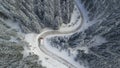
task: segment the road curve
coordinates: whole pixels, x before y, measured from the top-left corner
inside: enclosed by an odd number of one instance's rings
[[[44,45],[43,44],[42,45],[40,41],[41,37],[44,38],[49,35],[55,35],[68,34],[77,32],[81,27],[83,23],[84,20],[82,19],[84,19],[81,11],[78,4],[77,4],[75,0],[75,3],[78,8],[80,12],[81,17],[80,15],[81,19],[82,17],[81,21],[81,24],[74,30],[72,30],[68,32],[61,32],[58,30],[52,30],[45,32],[39,36],[38,41],[38,45],[41,51],[45,53],[47,55],[51,57],[56,60],[65,65],[69,68],[77,68],[77,67],[70,63],[66,60],[53,53],[46,49]]]

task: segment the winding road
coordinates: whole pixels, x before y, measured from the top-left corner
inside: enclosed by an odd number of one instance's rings
[[[65,65],[69,68],[79,68],[70,63],[66,60],[51,52],[47,49],[45,48],[44,44],[41,43],[41,38],[43,38],[43,40],[46,36],[50,35],[54,35],[58,36],[56,35],[69,34],[74,33],[78,31],[81,27],[83,23],[84,19],[83,21],[83,16],[81,11],[79,7],[81,7],[77,4],[79,3],[76,3],[78,1],[75,1],[75,3],[78,9],[79,9],[81,17],[80,15],[81,19],[81,21],[79,26],[75,28],[77,29],[65,32],[61,32],[58,30],[52,30],[45,32],[39,36],[38,41],[38,45],[41,51],[45,53],[47,55],[51,57],[56,60]]]

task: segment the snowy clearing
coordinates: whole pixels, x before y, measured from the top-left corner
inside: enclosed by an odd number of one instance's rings
[[[27,47],[25,47],[24,56],[30,55],[28,54],[31,53],[35,54],[39,56],[39,61],[42,61],[42,65],[47,67],[48,68],[69,68],[67,67],[63,64],[62,64],[56,60],[55,60],[49,56],[48,56],[42,52],[39,48],[38,43],[38,39],[37,39],[39,35],[33,33],[29,34],[26,34],[25,36],[25,40],[23,40],[29,43],[29,46]]]

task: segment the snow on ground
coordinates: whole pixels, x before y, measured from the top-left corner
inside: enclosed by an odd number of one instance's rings
[[[29,44],[30,45],[25,47],[25,51],[23,52],[24,56],[28,56],[31,52],[32,55],[32,53],[38,55],[39,57],[39,62],[40,60],[42,61],[42,65],[47,67],[48,68],[69,68],[67,67],[63,64],[54,59],[49,56],[48,56],[41,51],[38,45],[38,38],[42,33],[38,35],[39,34],[30,33],[32,34],[26,34],[25,37],[24,41],[28,42]],[[72,14],[70,23],[66,25],[64,24],[60,27],[59,31],[63,32],[68,31],[74,30],[81,24],[81,20],[82,18],[80,17],[80,13],[77,7],[75,6],[74,10]],[[53,53],[61,57],[69,62],[79,68],[85,68],[84,66],[79,64],[79,63],[74,61],[74,57],[75,57],[74,55],[70,56],[68,56],[68,52],[63,51],[61,52],[57,49],[51,46],[50,45],[47,40],[47,38],[44,39],[44,44],[47,49]],[[81,31],[86,29],[90,26],[93,25],[89,22],[88,24],[88,15],[87,17],[88,12],[86,11],[85,10],[83,6],[84,5],[79,4],[79,2],[77,2],[79,6],[79,7],[81,10],[84,18],[84,22],[82,26],[82,28],[80,28]],[[16,30],[20,31],[20,28],[18,27],[18,23],[16,23],[10,20],[8,20],[7,19],[6,24],[12,27],[12,29],[16,29]],[[16,39],[12,38],[11,41],[13,41]],[[92,23],[94,22],[96,21],[92,21]],[[44,30],[44,31],[48,32],[45,30]]]
[[[18,42],[17,38],[11,36],[11,39],[8,41],[14,42]]]
[[[84,50],[84,53],[89,53],[89,48],[84,46],[83,47],[79,47],[75,49],[78,50]]]
[[[10,29],[15,29],[20,32],[21,32],[21,30],[19,26],[18,22],[14,22],[14,21],[8,19],[8,20],[5,21],[6,24],[12,28]]]
[[[101,36],[97,35],[95,36],[94,36],[90,43],[90,45],[94,46],[99,45],[100,45],[107,42],[107,40]],[[89,45],[89,44],[88,43],[88,45]]]
[[[88,14],[89,12],[88,13],[84,7],[84,4],[82,4],[81,5],[80,0],[75,0],[76,3],[78,8],[79,8],[85,20],[83,21],[85,22],[89,20]]]
[[[48,68],[69,68],[67,67],[61,63],[56,60],[55,60],[49,56],[48,56],[45,54],[39,49],[37,40],[38,36],[40,36],[42,33],[38,35],[36,34],[29,34],[25,35],[25,41],[29,43],[30,47],[29,45],[29,48],[26,48],[25,55],[29,54],[29,52],[31,52],[39,56],[41,58],[38,60],[42,60],[42,65],[46,66]],[[74,61],[74,57],[75,57],[74,55],[70,56],[68,56],[68,52],[63,51],[61,52],[57,49],[51,46],[50,45],[47,40],[48,37],[49,39],[52,35],[48,36],[44,39],[44,43],[43,41],[45,47],[50,51],[55,54],[61,57],[69,62],[79,68],[87,68]],[[60,27],[59,31],[62,32],[74,30],[81,24],[81,19],[83,18],[79,17],[80,15],[79,11],[76,7],[75,5],[74,11],[73,11],[70,23],[66,25],[64,24]],[[87,15],[88,13],[84,8],[82,4],[79,4],[81,3],[77,1],[79,0],[76,0],[76,2],[79,7],[79,10],[80,8],[83,15],[84,20],[81,29],[80,27],[80,31],[83,31],[89,27],[89,26],[93,25],[96,21],[87,21],[89,20]],[[56,36],[55,34],[54,36]],[[49,59],[46,59],[47,58]]]
[[[49,56],[48,56],[41,51],[38,46],[38,41],[37,43],[39,35],[32,33],[30,34],[26,34],[25,37],[24,41],[25,41],[29,43],[29,46],[27,47],[25,47],[24,56],[30,55],[28,54],[31,53],[35,54],[39,56],[39,60],[43,61],[42,62],[42,65],[47,67],[48,68],[69,68],[67,67],[61,63],[56,60],[55,60]]]
[[[79,26],[80,24],[82,25],[80,29],[76,32],[78,32],[83,31],[87,29],[89,29],[87,28],[98,22],[98,20],[95,20],[95,19],[91,21],[89,21],[88,13],[90,12],[86,11],[86,9],[85,9],[83,4],[81,4],[79,0],[75,0],[77,5],[78,6],[74,6],[74,8],[71,18],[70,23],[66,24],[62,24],[62,25],[59,30],[61,32],[69,31],[67,32],[69,32],[76,29],[76,28],[81,26]],[[83,24],[81,24],[82,22],[81,21],[82,18],[80,16],[82,15],[83,16]],[[81,12],[83,14],[80,14],[80,10]]]
[[[89,12],[84,8],[84,4],[82,4],[81,5],[80,0],[75,0],[77,5],[81,11],[81,12],[83,16],[83,22],[82,26],[78,32],[83,31],[87,29],[89,29],[87,28],[93,25],[93,24],[97,23],[98,20],[95,20],[95,19],[91,21],[90,22],[88,14]]]
[[[75,5],[74,8],[71,18],[70,23],[66,24],[62,24],[59,30],[61,32],[67,31],[71,31],[72,30],[70,29],[75,30],[77,26],[78,28],[81,23],[81,19],[83,18],[80,17],[80,13],[77,7]]]
[[[49,41],[47,39],[55,36],[53,35],[49,35],[51,36],[47,36],[44,40],[44,45],[48,50],[57,55],[68,61],[68,62],[72,64],[78,68],[87,68],[85,67],[84,66],[79,64],[78,62],[74,61],[75,55],[76,54],[72,54],[70,57],[68,54],[68,52],[64,51],[58,51],[60,50],[54,47],[50,46],[51,45]],[[59,34],[59,36],[60,36],[60,35]]]
[[[18,38],[23,39],[25,34],[23,33],[22,32],[20,27],[19,26],[18,22],[13,21],[9,19],[7,20],[0,19],[2,22],[3,20],[5,24],[10,27],[8,30],[5,31],[15,30],[17,33],[17,37],[20,37]],[[8,41],[14,42],[18,42],[17,38],[12,36],[11,35],[11,39]]]

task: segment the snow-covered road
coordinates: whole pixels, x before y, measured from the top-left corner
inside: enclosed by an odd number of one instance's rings
[[[70,35],[74,33],[79,31],[81,29],[84,19],[82,14],[83,14],[80,9],[79,7],[81,6],[77,5],[79,3],[76,3],[76,7],[74,8],[77,8],[77,11],[73,12],[73,14],[72,18],[77,19],[72,21],[72,22],[76,22],[77,23],[73,25],[73,26],[65,28],[67,30],[62,29],[65,27],[61,27],[61,29],[59,30],[52,30],[46,29],[44,30],[43,28],[43,33],[42,31],[39,35],[35,34],[27,34],[25,37],[25,41],[27,41],[31,46],[30,45],[30,50],[24,51],[27,52],[33,52],[33,53],[38,55],[40,58],[41,61],[42,59],[42,65],[46,66],[48,68],[85,68],[84,66],[79,64],[78,62],[78,64],[74,63],[75,61],[73,63],[73,59],[72,61],[70,61],[66,59],[68,57],[62,57],[59,55],[51,51],[52,50],[48,48],[45,46],[49,44],[45,44],[44,42],[48,42],[44,40],[49,36],[57,36],[66,35]],[[80,15],[80,17],[78,20],[78,16],[77,15]],[[25,55],[27,55],[26,52]],[[42,37],[42,42],[41,40]],[[79,14],[78,13],[79,11]],[[55,63],[52,63],[53,62]]]
[[[59,30],[51,30],[44,32],[41,34],[40,35],[38,39],[38,42],[40,43],[38,43],[40,50],[46,54],[47,55],[51,57],[56,60],[65,65],[69,68],[80,68],[76,66],[69,62],[63,58],[62,58],[55,54],[50,51],[44,46],[46,44],[43,43],[44,41],[44,38],[51,35],[58,36],[56,35],[60,35],[64,34],[62,35],[71,34],[76,32],[81,28],[83,21],[83,16],[79,8],[78,8],[80,13],[80,22],[79,23],[81,24],[77,25],[78,26],[74,29],[69,30],[71,31],[65,31],[63,32]],[[78,5],[76,6],[78,7]],[[41,39],[42,37],[43,39]],[[42,42],[40,41],[42,40]]]

